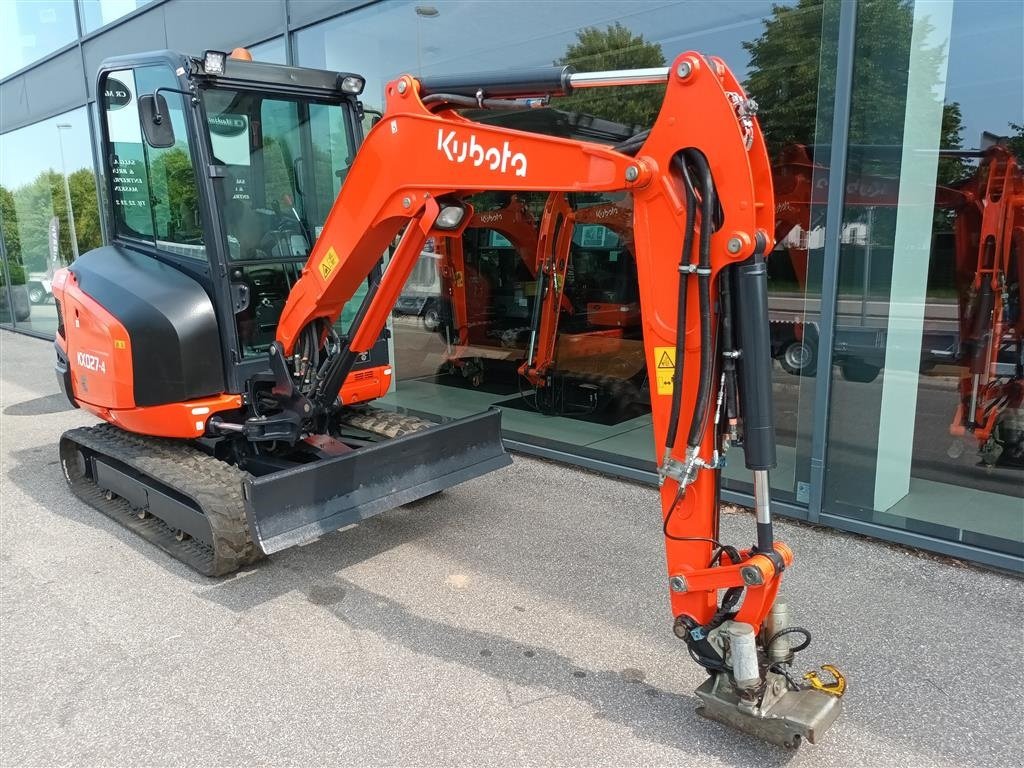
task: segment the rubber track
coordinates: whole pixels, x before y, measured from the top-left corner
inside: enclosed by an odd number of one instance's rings
[[[181,441],[149,437],[127,432],[109,424],[69,430],[61,437],[60,452],[64,473],[73,492],[82,500],[159,547],[172,556],[208,576],[223,576],[266,557],[250,538],[242,493],[242,481],[246,473]],[[116,496],[111,500],[85,475],[78,459],[76,446],[81,446],[100,457],[106,457],[191,499],[205,516],[211,527],[212,548],[192,538],[177,542],[173,531],[155,516],[139,519],[127,501]]]
[[[359,429],[386,437],[393,438],[428,428],[437,424],[414,416],[371,408],[361,408],[348,411],[341,418],[342,423]]]

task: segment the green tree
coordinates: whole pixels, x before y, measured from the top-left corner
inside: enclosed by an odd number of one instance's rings
[[[773,156],[790,144],[810,144],[814,142],[819,88],[830,91],[834,86],[834,76],[827,66],[822,74],[827,82],[819,83],[819,61],[821,54],[823,5],[821,0],[801,0],[794,6],[774,5],[771,17],[765,19],[762,35],[756,39],[742,44],[750,56],[749,73],[745,86],[747,93],[759,103],[759,121]]]
[[[31,272],[46,271],[49,259],[49,240],[50,222],[55,215],[59,221],[59,259],[65,265],[73,259],[71,244],[63,176],[51,168],[42,172],[31,182],[11,191],[0,188],[0,214],[3,220],[5,246],[10,261],[22,264]],[[68,178],[74,213],[79,252],[85,252],[101,244],[98,204],[93,170],[84,167],[72,173]]]
[[[3,239],[6,256],[10,263],[21,264],[21,253],[20,238],[17,226],[14,195],[9,189],[0,184],[0,225],[2,225]]]
[[[1007,144],[1016,157],[1019,163],[1024,161],[1024,124],[1020,124],[1013,122],[1009,122],[1009,128],[1014,132],[1007,137]]]
[[[82,168],[70,174],[68,178],[79,252],[84,253],[102,245],[102,231],[100,225],[100,215],[95,172],[89,168]]]
[[[178,242],[184,242],[201,235],[201,222],[199,218],[199,195],[195,176],[187,148],[179,145],[166,150],[152,152],[157,155],[150,165],[150,178],[151,200],[156,236]]]
[[[898,172],[898,155],[874,149],[902,146],[906,112],[920,113],[939,97],[933,90],[920,89],[907,93],[908,66],[911,56],[931,74],[931,82],[940,83],[946,49],[928,44],[932,27],[926,22],[919,22],[915,30],[912,0],[867,0],[858,7],[855,52],[855,69],[850,125],[851,165],[860,165],[860,172],[875,173]],[[792,143],[810,144],[815,141],[819,93],[830,94],[835,90],[834,66],[821,67],[823,26],[830,27],[833,20],[824,18],[825,8],[821,0],[800,0],[793,6],[774,6],[759,38],[743,43],[751,58],[745,87],[760,105],[759,118],[773,156]],[[956,150],[961,147],[962,114],[958,103],[944,104],[939,147]],[[945,157],[940,164],[939,183],[950,184],[964,177],[966,169],[962,161]],[[822,106],[830,112],[831,102]]]
[[[577,31],[577,41],[568,47],[564,56],[555,61],[555,65],[572,65],[580,72],[656,67],[665,66],[666,60],[659,44],[646,41],[642,35],[637,35],[617,21],[603,30],[596,27],[587,27]],[[636,131],[648,127],[654,122],[663,100],[664,86],[643,86],[594,89],[559,101],[557,107],[591,115],[634,127]]]

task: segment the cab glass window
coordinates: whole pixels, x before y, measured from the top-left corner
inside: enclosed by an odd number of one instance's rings
[[[138,97],[154,93],[159,88],[176,88],[177,84],[169,69],[163,66],[151,66],[112,72],[105,77],[102,89],[109,144],[107,153],[111,179],[111,199],[116,233],[120,235],[152,242],[160,249],[182,256],[206,259],[199,194],[186,127],[184,97],[180,94],[165,90],[160,94],[165,99],[175,141],[171,147],[155,148],[145,142],[139,116]]]
[[[224,223],[228,238],[228,253],[234,261],[306,258],[319,235],[352,161],[353,145],[344,108],[338,104],[301,101],[230,89],[211,89],[203,92],[213,160],[226,169],[222,184]]]

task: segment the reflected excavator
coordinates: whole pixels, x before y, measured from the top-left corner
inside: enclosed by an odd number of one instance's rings
[[[978,170],[958,190],[964,199],[954,225],[961,343],[959,362],[963,369],[959,386],[960,400],[950,430],[954,436],[973,437],[984,464],[1003,463],[1024,468],[1024,313],[1022,309],[1022,289],[1024,285],[1024,177],[1019,160],[1006,145],[996,144],[982,152]]]
[[[518,305],[528,304],[526,295],[516,295],[512,288],[518,281],[513,278],[520,273],[532,280],[536,274],[537,221],[521,198],[513,193],[501,208],[485,211],[475,211],[466,228],[463,238],[444,238],[437,245],[438,269],[441,278],[442,308],[439,330],[446,344],[446,358],[442,368],[444,372],[460,375],[477,388],[482,384],[485,376],[485,364],[479,355],[473,355],[470,348],[495,345],[495,335],[503,346],[513,345],[524,330],[525,319],[516,312]],[[495,233],[504,243],[492,243]],[[496,306],[499,292],[503,296],[500,307]],[[503,262],[510,257],[514,260],[512,265]],[[465,240],[473,241],[469,248]],[[501,317],[494,316],[500,309]]]
[[[620,411],[646,400],[645,367],[633,229],[633,208],[629,195],[573,208],[568,195],[552,194],[548,200],[541,220],[537,251],[537,301],[534,306],[525,360],[520,364],[519,373],[533,388],[529,401],[542,413],[564,415],[576,412],[592,412],[613,403]],[[614,247],[596,247],[586,241],[591,232],[604,237],[603,229],[614,235]]]
[[[630,193],[645,357],[652,384],[651,400],[673,632],[707,676],[697,690],[703,715],[786,748],[817,741],[839,715],[845,682],[835,668],[800,674],[793,659],[811,640],[777,596],[795,555],[774,533],[768,476],[775,459],[765,257],[772,250],[775,211],[768,157],[752,103],[722,60],[688,51],[666,68],[577,74],[567,67],[435,77],[400,76],[386,85],[384,117],[362,138],[359,75],[242,61],[212,50],[197,58],[165,51],[109,60],[101,67],[98,88],[111,239],[54,276],[60,323],[55,341],[57,375],[68,398],[106,423],[65,432],[60,441],[61,465],[74,494],[205,574],[218,575],[506,465],[497,410],[436,424],[370,403],[387,389],[386,322],[427,241],[460,238],[475,214],[466,199],[481,191]],[[659,84],[666,88],[658,119],[650,129],[613,147],[490,126],[464,118],[462,109],[527,109],[583,88]],[[740,440],[753,478],[756,513],[747,543],[727,543],[719,526],[722,453]],[[274,325],[272,341],[240,335],[238,321],[253,301],[268,302],[260,329]],[[276,267],[285,281],[255,284],[249,276]],[[268,314],[282,285],[288,287],[276,325]],[[385,268],[381,254],[399,238]]]
[[[936,186],[934,202],[935,209],[952,211],[957,299],[956,331],[925,328],[924,349],[949,347],[947,361],[963,368],[958,388],[959,400],[950,428],[951,435],[973,439],[983,463],[1024,466],[1024,318],[1021,311],[1021,289],[1024,279],[1024,179],[1018,160],[1007,145],[995,143],[983,150],[939,150],[940,157],[979,159],[979,164],[969,179],[955,186]],[[788,147],[772,172],[776,187],[776,241],[785,245],[801,292],[806,288],[808,263],[807,242],[789,236],[796,228],[811,229],[812,207],[823,212],[828,196],[827,167],[814,163],[806,147],[795,145]],[[899,179],[862,174],[848,182],[843,203],[850,209],[896,208],[899,201]],[[858,370],[869,366],[838,356],[847,378],[864,381]],[[803,336],[814,331],[798,320],[792,324],[795,343],[806,345]],[[885,337],[871,327],[875,347]],[[801,366],[783,364],[792,372],[804,372]],[[963,451],[957,443],[949,451],[954,455]],[[857,346],[839,339],[845,349]],[[788,350],[782,347],[776,353],[783,358]]]

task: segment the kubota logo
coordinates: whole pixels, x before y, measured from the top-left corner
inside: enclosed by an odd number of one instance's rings
[[[595,218],[600,219],[606,219],[615,216],[617,212],[617,208],[613,207],[597,209],[594,214]]]
[[[444,129],[438,129],[438,151],[442,152],[450,162],[463,163],[469,160],[478,167],[486,163],[490,170],[506,173],[513,169],[516,176],[525,177],[527,173],[527,157],[521,152],[512,152],[508,141],[505,141],[500,149],[496,147],[485,147],[477,142],[475,134],[470,134],[469,139],[458,139],[454,130],[445,133]]]
[[[487,212],[479,214],[478,218],[480,222],[486,224],[500,222],[504,218],[502,212]]]

